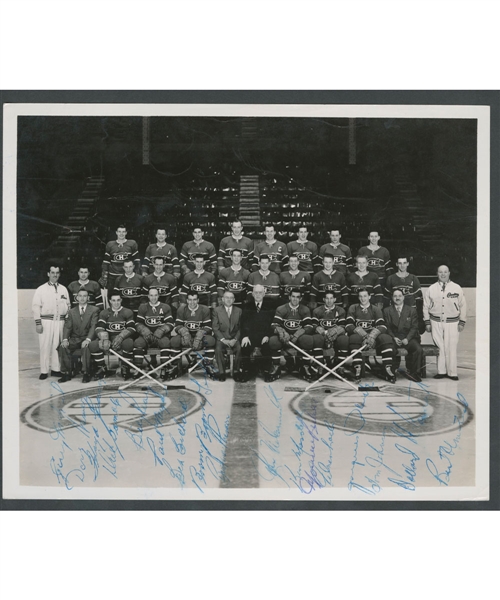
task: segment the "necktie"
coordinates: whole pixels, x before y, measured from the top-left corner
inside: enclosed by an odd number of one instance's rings
[[[82,319],[83,317],[85,312],[85,308],[83,307],[81,307],[81,312],[80,310],[81,314]]]
[[[400,317],[401,315],[402,307],[398,306],[397,308],[398,316]]]
[[[256,307],[256,312],[259,313],[260,311],[260,303],[258,303]]]
[[[228,319],[230,319],[231,315],[231,308],[227,308],[226,310],[227,310]]]

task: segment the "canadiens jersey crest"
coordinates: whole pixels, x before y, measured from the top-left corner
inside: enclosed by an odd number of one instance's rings
[[[234,281],[236,282],[227,282],[226,288],[230,291],[242,291],[244,288],[244,283],[239,281]]]
[[[300,321],[291,319],[288,319],[284,321],[284,324],[285,328],[290,329],[299,329],[300,325]]]
[[[111,331],[115,332],[122,331],[125,329],[125,326],[123,322],[110,322],[112,323],[108,323],[108,327]]]
[[[332,327],[336,324],[336,320],[334,319],[321,319],[319,322],[320,326],[325,329],[328,329]]]
[[[367,263],[368,267],[377,268],[382,267],[384,263],[382,259],[375,257],[369,257],[367,261]]]
[[[145,318],[145,322],[147,326],[158,326],[162,324],[162,319],[161,317],[156,315],[151,315],[153,316],[148,316]]]
[[[112,254],[112,260],[118,262],[122,262],[126,260],[129,255],[129,253],[125,252],[118,252]]]
[[[190,330],[196,330],[200,329],[200,327],[201,323],[199,321],[193,322],[195,321],[186,321],[185,323],[185,327]]]
[[[194,291],[199,292],[206,292],[207,290],[207,284],[195,283],[197,284],[192,284],[191,283],[190,288],[194,293]]]
[[[122,288],[121,292],[123,296],[131,297],[135,297],[139,295],[139,288]]]

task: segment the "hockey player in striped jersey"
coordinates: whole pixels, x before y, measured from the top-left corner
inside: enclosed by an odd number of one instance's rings
[[[311,277],[309,273],[303,270],[299,270],[299,258],[295,255],[289,255],[289,261],[288,270],[281,272],[279,276],[281,289],[281,298],[283,302],[287,302],[291,289],[300,289],[302,296],[302,302],[306,305],[309,301],[311,286]]]
[[[288,259],[287,245],[283,242],[275,239],[275,229],[273,225],[265,225],[265,234],[266,240],[256,245],[255,252],[255,258],[253,267],[254,271],[258,271],[260,256],[264,255],[268,256],[270,260],[270,271],[274,272],[279,274],[286,267]]]
[[[142,274],[145,278],[149,274],[153,273],[154,269],[154,261],[156,257],[163,257],[165,262],[164,267],[165,272],[174,276],[177,280],[180,276],[180,265],[176,248],[172,245],[166,242],[166,230],[163,228],[157,228],[156,233],[157,242],[152,244],[148,245],[142,265]]]
[[[123,275],[123,265],[126,259],[134,261],[134,269],[139,273],[140,261],[137,243],[133,240],[126,240],[127,230],[124,225],[119,225],[116,230],[117,240],[108,242],[106,246],[104,259],[102,265],[102,275],[99,281],[102,287],[110,292],[113,291],[117,279]]]
[[[215,378],[215,371],[208,360],[213,361],[214,355],[215,341],[212,328],[209,308],[199,304],[197,292],[189,292],[187,296],[187,304],[182,304],[177,312],[174,330],[171,340],[171,348],[173,356],[179,355],[184,350],[190,348],[197,354],[202,354],[207,360],[204,364],[207,373],[211,378]],[[173,379],[182,372],[181,365],[176,361],[178,363],[173,370],[167,373],[168,379]],[[196,356],[191,357],[190,365],[196,361]]]
[[[277,308],[272,324],[273,335],[269,338],[269,347],[272,354],[272,366],[265,380],[271,382],[280,377],[280,359],[283,351],[291,342],[310,354],[322,347],[323,339],[320,335],[315,334],[309,309],[301,303],[301,290],[291,290],[289,297],[289,302]],[[312,381],[314,376],[310,368],[311,360],[301,355],[301,375],[307,381]]]
[[[67,288],[69,293],[72,307],[78,306],[79,304],[77,297],[79,290],[85,290],[88,294],[88,304],[97,306],[101,311],[103,308],[103,303],[100,285],[95,281],[89,279],[90,269],[83,265],[78,271],[78,275],[79,279],[70,283]]]
[[[250,271],[252,267],[254,258],[254,241],[242,235],[243,228],[240,220],[234,220],[231,224],[232,235],[222,238],[220,243],[217,261],[219,273],[222,269],[231,267],[232,263],[232,251],[238,248],[241,252],[241,266],[246,270]]]
[[[335,361],[331,360],[329,356],[326,360],[327,366],[331,367],[347,358],[349,349],[349,338],[346,334],[346,313],[344,309],[335,305],[335,296],[334,292],[329,291],[324,294],[324,304],[314,309],[312,316],[314,331],[325,339],[322,347],[335,349]],[[315,352],[314,357],[321,362],[325,361],[322,348],[319,352]],[[342,371],[338,372],[342,375]]]
[[[192,292],[196,292],[200,304],[210,307],[214,309],[217,305],[217,288],[215,280],[215,276],[211,273],[204,270],[204,255],[198,254],[194,257],[195,266],[195,270],[187,273],[184,277],[180,293],[180,303],[186,303],[188,294]]]
[[[170,356],[170,341],[169,334],[174,327],[174,323],[170,307],[166,304],[159,302],[159,294],[158,289],[151,287],[148,292],[148,302],[141,305],[138,312],[136,327],[139,337],[136,338],[134,344],[134,363],[138,368],[142,369],[145,354],[148,352],[149,348],[160,348],[160,363],[166,362]],[[133,377],[137,379],[142,375],[137,370]],[[167,379],[167,374],[163,372],[163,378]],[[173,367],[167,370],[173,370]]]
[[[330,230],[330,236],[331,242],[321,246],[319,251],[318,268],[321,268],[321,262],[325,255],[329,254],[333,256],[333,265],[335,269],[341,272],[345,275],[353,269],[353,262],[351,250],[348,246],[340,242],[341,236],[339,229]]]
[[[124,274],[116,280],[114,291],[112,292],[120,294],[122,301],[122,306],[133,311],[135,319],[137,314],[140,304],[145,301],[145,297],[143,294],[143,277],[134,272],[134,264],[132,260],[126,260],[123,265]]]
[[[98,370],[93,380],[98,380],[106,376],[104,357],[104,352],[106,352],[111,348],[116,352],[121,353],[129,362],[133,361],[133,349],[134,345],[133,338],[136,333],[134,318],[132,311],[122,306],[122,301],[119,293],[112,293],[110,299],[110,308],[101,311],[95,331],[98,339],[91,341],[89,345],[91,356],[98,369]],[[121,371],[122,376],[127,380],[130,376],[130,368],[122,362]]]
[[[204,267],[207,272],[211,273],[215,273],[217,268],[217,257],[214,245],[213,244],[203,239],[204,231],[199,227],[195,227],[193,230],[193,237],[194,239],[183,244],[180,255],[180,265],[183,275],[195,270],[195,263],[194,259],[197,254],[201,254],[204,259]]]
[[[385,282],[387,277],[392,274],[393,270],[390,261],[390,255],[388,249],[378,245],[380,237],[377,231],[372,231],[369,235],[369,244],[359,249],[358,256],[367,256],[367,265],[368,271],[376,273],[383,291],[385,288]]]
[[[393,357],[392,337],[387,333],[387,328],[380,309],[370,303],[370,295],[368,290],[361,288],[358,292],[359,303],[350,306],[347,313],[346,326],[346,331],[349,336],[349,347],[351,354],[364,345],[376,349],[381,356],[386,380],[392,383],[396,383],[396,377],[392,369]],[[355,380],[359,385],[361,377],[362,356],[359,352],[352,359],[355,372]]]
[[[280,281],[279,276],[277,273],[270,271],[270,257],[264,254],[259,256],[259,270],[250,274],[248,280],[247,295],[249,300],[251,299],[253,288],[257,285],[262,285],[265,290],[265,297],[272,301],[274,308],[279,304],[280,292]]]
[[[179,303],[179,293],[176,278],[170,274],[164,272],[164,256],[158,256],[154,258],[154,272],[143,279],[143,295],[147,296],[150,288],[153,287],[157,289],[159,294],[159,302],[167,304],[177,310]]]
[[[326,254],[323,258],[323,270],[315,274],[312,281],[310,300],[310,308],[313,310],[324,301],[325,293],[330,291],[334,293],[335,297],[335,303],[340,306],[342,305],[346,310],[348,305],[348,290],[346,284],[346,280],[343,273],[334,269],[333,256]]]
[[[300,226],[298,230],[298,239],[287,244],[287,251],[290,258],[293,256],[297,257],[298,261],[298,268],[300,271],[307,272],[310,276],[312,278],[315,271],[318,270],[318,248],[316,244],[308,240],[308,231],[306,226]]]
[[[247,297],[247,284],[250,272],[241,266],[242,258],[242,250],[238,248],[234,248],[231,252],[231,267],[219,269],[219,277],[217,289],[219,305],[221,305],[223,296],[225,291],[233,292],[234,297],[234,306],[242,307]]]
[[[373,304],[377,305],[381,311],[383,307],[383,299],[382,290],[378,278],[376,274],[367,270],[367,256],[356,256],[356,262],[357,270],[347,275],[346,281],[349,297],[349,306],[358,302],[358,293],[360,289],[367,289]]]

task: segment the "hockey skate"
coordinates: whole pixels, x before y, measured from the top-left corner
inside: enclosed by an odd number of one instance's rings
[[[275,364],[273,364],[270,370],[265,376],[265,382],[272,382],[280,378],[281,372],[279,365]]]

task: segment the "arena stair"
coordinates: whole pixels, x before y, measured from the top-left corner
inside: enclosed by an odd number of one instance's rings
[[[247,229],[254,229],[260,227],[260,202],[259,179],[259,175],[242,175],[240,178],[239,214],[243,227]]]

